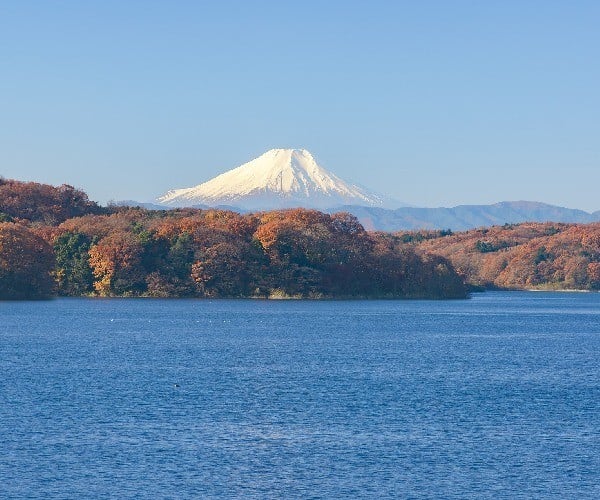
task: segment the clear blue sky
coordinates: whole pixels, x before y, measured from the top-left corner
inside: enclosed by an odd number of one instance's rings
[[[326,167],[342,177],[416,205],[437,206],[528,199],[588,210],[600,210],[600,1],[507,0],[503,1],[250,1],[61,1],[5,0],[0,3],[0,174],[6,177],[80,186],[95,200],[125,199],[150,200],[169,188],[193,186],[275,147],[305,147]]]

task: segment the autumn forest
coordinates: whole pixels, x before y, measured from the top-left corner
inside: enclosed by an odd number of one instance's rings
[[[44,298],[54,296],[196,297],[217,298],[464,298],[472,289],[499,288],[600,289],[600,224],[522,224],[480,229],[454,234],[450,231],[426,231],[391,233],[366,232],[355,217],[345,212],[331,215],[312,210],[298,209],[242,214],[230,211],[189,209],[162,210],[98,205],[83,192],[67,185],[57,187],[4,179],[0,181],[0,299]]]

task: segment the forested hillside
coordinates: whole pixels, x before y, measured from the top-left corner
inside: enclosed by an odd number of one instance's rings
[[[365,231],[354,216],[344,213],[330,215],[312,210],[296,209],[241,215],[231,211],[185,209],[162,211],[128,208],[103,208],[88,200],[85,194],[68,186],[55,187],[4,180],[0,192],[0,278],[1,298],[37,298],[54,294],[74,296],[231,297],[307,297],[460,298],[466,296],[466,287],[445,257],[423,254],[420,250]]]
[[[60,223],[67,219],[88,214],[98,214],[106,211],[96,203],[89,200],[87,194],[68,185],[62,185],[58,187],[31,182],[22,182],[0,178],[0,221],[25,220],[33,222],[41,222],[49,225]]]
[[[584,224],[528,223],[484,228],[453,234],[447,231],[429,231],[396,233],[389,238],[410,244],[425,252],[430,252],[448,258],[456,269],[470,284],[487,288],[492,287],[514,289],[567,289],[600,290],[600,223]]]

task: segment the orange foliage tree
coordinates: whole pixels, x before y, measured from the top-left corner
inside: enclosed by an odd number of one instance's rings
[[[54,267],[54,257],[52,249],[44,240],[23,226],[13,223],[0,223],[0,299],[18,299],[41,298],[49,297],[53,291],[54,282],[51,274]]]

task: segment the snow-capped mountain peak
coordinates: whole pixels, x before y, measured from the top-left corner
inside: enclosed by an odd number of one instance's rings
[[[310,152],[304,149],[272,149],[257,158],[197,186],[189,188],[171,190],[157,200],[161,203],[172,206],[210,205],[233,205],[247,209],[265,209],[291,207],[306,207],[323,209],[343,205],[381,206],[384,202],[381,197],[355,185],[349,184],[320,166]]]

